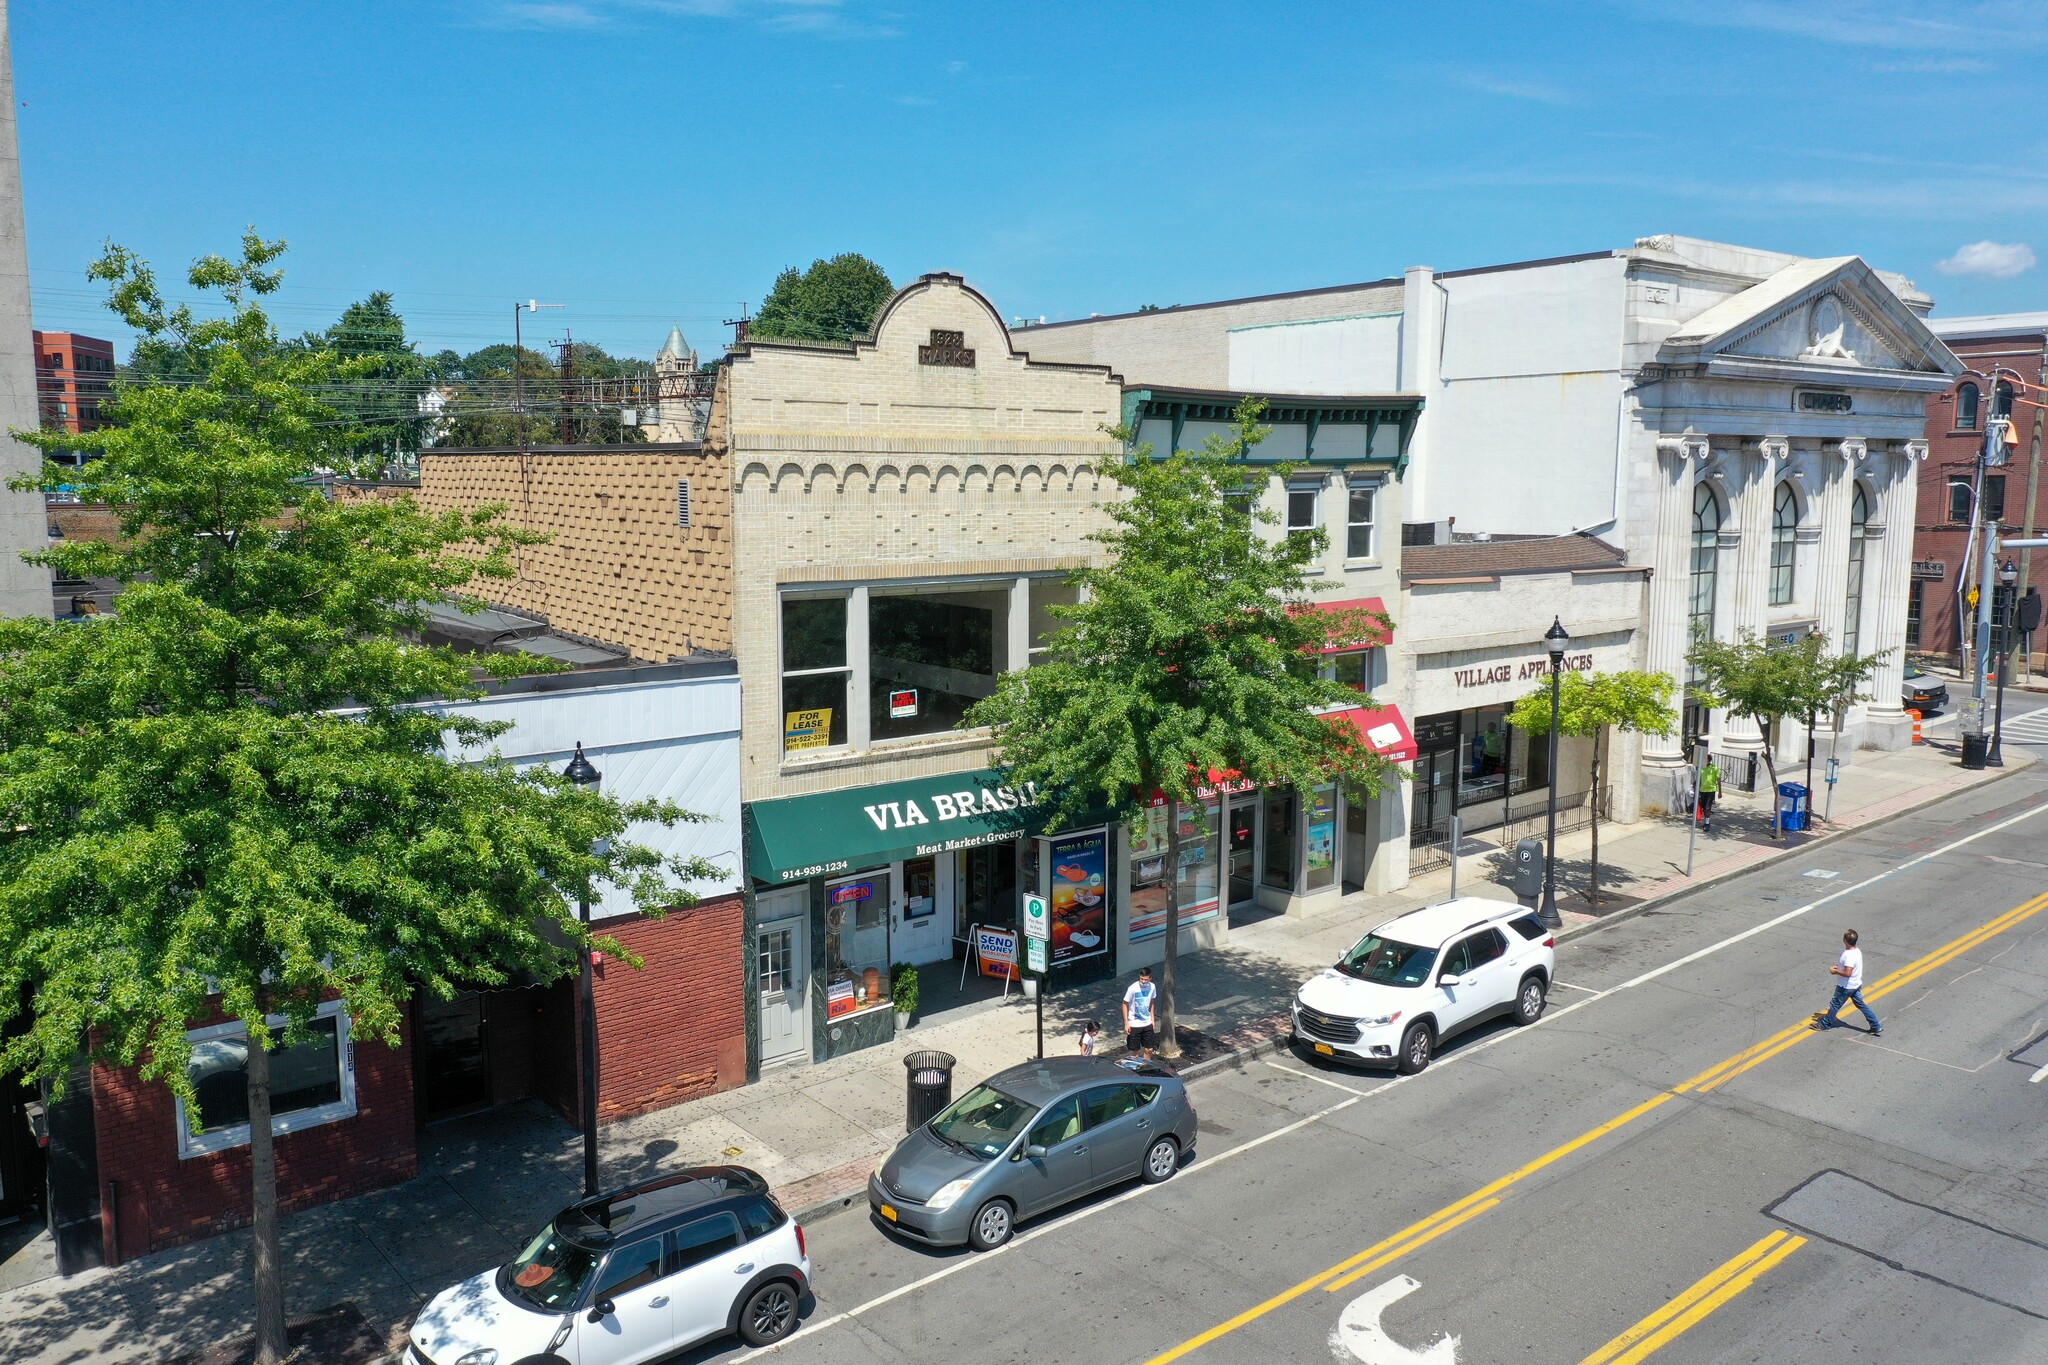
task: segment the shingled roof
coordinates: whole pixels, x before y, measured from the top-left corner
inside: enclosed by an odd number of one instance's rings
[[[1402,546],[1400,572],[1405,580],[1482,577],[1625,567],[1625,552],[1590,534],[1581,532],[1562,536],[1498,537],[1484,541],[1460,541],[1445,545]]]

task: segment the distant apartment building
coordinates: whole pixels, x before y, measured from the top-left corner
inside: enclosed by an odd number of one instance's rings
[[[103,426],[102,407],[109,400],[115,365],[113,342],[76,333],[37,330],[32,333],[40,423],[44,429],[81,433]]]
[[[1975,618],[1967,596],[1979,577],[1972,563],[1973,505],[1977,497],[1977,468],[1988,429],[2003,418],[2014,425],[2003,466],[1986,469],[1982,487],[1983,519],[2009,538],[2034,538],[2048,525],[2048,489],[2043,489],[2044,385],[2048,385],[2048,311],[1929,320],[1928,325],[1968,367],[1949,387],[1930,396],[1926,406],[1929,459],[1922,465],[1906,612],[1906,649],[1917,654],[1957,659]],[[2033,550],[2012,551],[2019,573],[2016,590],[2022,597],[2030,586],[2039,587]]]

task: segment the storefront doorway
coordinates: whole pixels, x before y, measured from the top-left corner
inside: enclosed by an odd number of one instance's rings
[[[808,915],[808,886],[797,886],[761,894],[756,909],[762,920],[756,932],[761,1067],[765,1068],[808,1059],[810,1048],[808,1009],[809,960],[804,931]]]
[[[484,995],[465,991],[448,1000],[424,999],[419,1011],[420,1044],[418,1084],[420,1111],[428,1123],[487,1108],[491,1098]]]
[[[1017,841],[1007,841],[958,852],[956,875],[955,936],[964,942],[971,926],[1015,926],[1018,922]]]
[[[1232,912],[1252,908],[1256,901],[1256,853],[1259,801],[1258,792],[1252,791],[1237,794],[1231,798],[1228,821],[1228,887],[1229,905]]]

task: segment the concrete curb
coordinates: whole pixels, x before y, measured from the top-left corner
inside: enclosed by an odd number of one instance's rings
[[[1980,790],[2033,768],[2034,762],[2010,764],[1986,780],[1967,786],[1947,789],[1869,822],[1836,828],[1778,852],[1770,858],[1736,867],[1667,893],[1618,910],[1589,923],[1560,930],[1556,936],[1561,942],[1592,933],[1763,868],[1789,853],[1807,851],[1914,813],[1968,791]],[[1246,1044],[1185,1068],[1178,1073],[1183,1081],[1195,1080],[1286,1049],[1291,1036],[1284,1032]],[[853,1206],[865,1193],[867,1177],[864,1173],[856,1184],[788,1211],[798,1223],[806,1224]],[[875,1158],[877,1166],[886,1156],[886,1151]]]
[[[1869,822],[1836,828],[1805,841],[1795,848],[1785,848],[1768,859],[1733,868],[1686,886],[1621,909],[1588,923],[1560,930],[1556,936],[1561,941],[1578,937],[1627,920],[1767,866],[1790,853],[1807,851],[1899,818],[1912,814],[1969,791],[1980,790],[2031,769],[2036,763],[2009,764],[1993,776],[1975,784],[1947,789]]]

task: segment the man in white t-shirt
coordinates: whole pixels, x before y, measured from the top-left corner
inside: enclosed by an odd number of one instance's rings
[[[1853,1002],[1867,1020],[1872,1038],[1882,1036],[1881,1022],[1862,997],[1863,977],[1863,956],[1858,946],[1859,936],[1853,928],[1843,935],[1844,949],[1830,971],[1835,980],[1832,1002],[1827,1011],[1816,1019],[1815,1027],[1822,1029],[1834,1028],[1839,1024],[1838,1013],[1846,1002]]]
[[[1152,1058],[1157,1039],[1154,1010],[1157,988],[1152,980],[1149,968],[1141,968],[1136,979],[1128,987],[1123,998],[1122,1007],[1128,1051]]]

